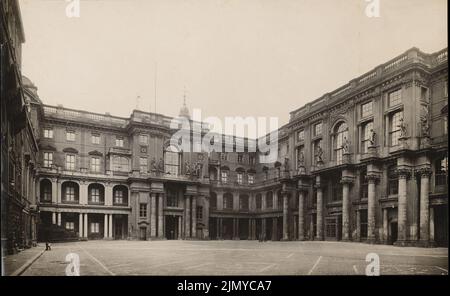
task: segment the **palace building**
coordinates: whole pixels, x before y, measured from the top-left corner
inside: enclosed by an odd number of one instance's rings
[[[35,189],[40,221],[38,235],[40,240],[91,239],[126,239],[141,240],[166,239],[319,240],[362,241],[372,243],[425,246],[448,245],[448,143],[447,139],[448,101],[448,77],[447,48],[430,55],[414,47],[335,90],[291,112],[289,122],[278,130],[278,159],[272,163],[260,162],[262,154],[248,149],[253,140],[232,137],[231,152],[184,152],[176,145],[170,144],[170,138],[177,131],[169,126],[172,118],[159,114],[134,110],[128,118],[44,105],[34,92],[30,96],[31,116],[39,145]],[[184,105],[179,116],[189,119],[189,111]],[[207,128],[201,124],[200,133],[208,133]]]

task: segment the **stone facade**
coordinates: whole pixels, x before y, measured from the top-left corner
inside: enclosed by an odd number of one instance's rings
[[[281,240],[339,240],[389,244],[430,246],[448,244],[447,125],[447,84],[448,80],[447,49],[431,54],[412,48],[401,55],[292,112],[289,123],[279,129],[278,160],[272,163],[262,163],[260,152],[248,152],[249,139],[232,139],[230,147],[233,152],[198,153],[182,151],[169,142],[176,130],[170,127],[171,117],[134,110],[129,118],[123,118],[40,104],[32,104],[39,132],[39,155],[37,195],[42,223],[59,225],[77,233],[80,239],[238,239]],[[184,106],[180,114],[188,118],[188,109]],[[201,126],[197,133],[205,134],[209,131]]]

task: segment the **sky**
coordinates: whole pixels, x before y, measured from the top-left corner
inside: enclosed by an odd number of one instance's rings
[[[369,0],[179,0],[80,0],[80,17],[68,17],[65,12],[70,0],[19,0],[21,9],[26,41],[23,46],[22,73],[33,81],[43,102],[50,105],[61,104],[65,107],[126,117],[136,108],[177,117],[185,95],[188,107],[200,109],[203,118],[208,116],[277,117],[280,126],[288,122],[290,112],[357,77],[412,47],[431,53],[447,47],[447,0],[371,0],[379,3],[379,17],[367,17],[366,10]]]

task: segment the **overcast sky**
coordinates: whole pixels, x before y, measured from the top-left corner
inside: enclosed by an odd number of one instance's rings
[[[241,0],[217,1],[81,0],[80,18],[68,18],[65,11],[68,3],[63,0],[20,0],[26,40],[23,49],[23,73],[36,84],[41,100],[50,105],[62,104],[67,107],[127,117],[136,106],[136,97],[141,96],[140,109],[154,111],[155,64],[157,64],[157,112],[176,117],[182,104],[185,86],[188,108],[201,108],[203,116],[277,116],[281,125],[288,122],[290,112],[313,100],[414,46],[426,52],[435,52],[447,46],[447,0],[380,0],[380,18],[370,18],[365,15],[366,0],[273,0],[269,1]]]

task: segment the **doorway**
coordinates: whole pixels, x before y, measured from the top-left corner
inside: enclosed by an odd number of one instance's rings
[[[165,230],[166,238],[169,240],[173,240],[177,239],[178,229],[178,216],[172,215],[170,216],[166,216],[165,219],[166,219],[165,224]]]
[[[389,230],[388,240],[388,244],[394,244],[395,241],[396,243],[398,236],[398,225],[397,221],[393,221],[388,225],[390,225]]]
[[[147,240],[147,236],[146,235],[147,231],[146,227],[140,227],[139,230],[139,239],[142,240]]]

